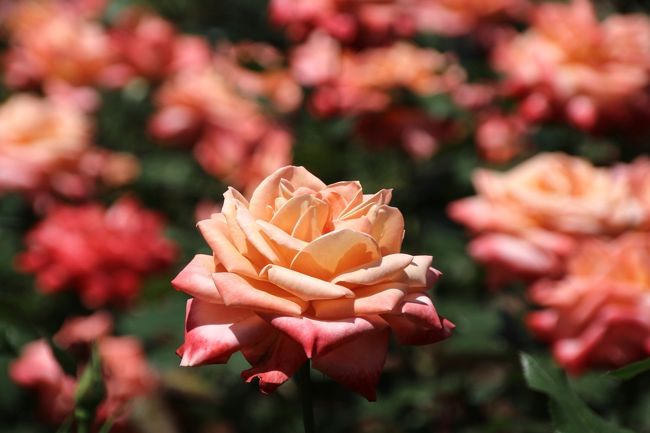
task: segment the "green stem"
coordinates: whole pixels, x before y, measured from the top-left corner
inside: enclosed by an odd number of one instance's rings
[[[310,369],[311,369],[309,360],[307,360],[299,370],[296,378],[300,391],[302,403],[304,430],[305,433],[315,433],[313,403],[311,389]]]

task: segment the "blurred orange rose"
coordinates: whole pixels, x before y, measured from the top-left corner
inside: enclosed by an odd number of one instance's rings
[[[253,193],[250,202],[232,188],[225,193],[222,212],[197,223],[214,256],[197,255],[173,281],[175,287],[194,297],[187,304],[185,341],[179,350],[182,366],[226,362],[233,352],[241,351],[253,367],[241,374],[248,382],[258,377],[262,392],[271,392],[289,378],[310,357],[315,368],[371,400],[375,399],[375,390],[385,358],[391,329],[402,344],[428,344],[450,336],[453,325],[438,315],[430,299],[425,293],[439,274],[431,265],[431,256],[416,256],[400,253],[404,227],[403,217],[398,209],[388,206],[392,193],[385,189],[375,194],[364,194],[359,182],[340,182],[327,186],[302,167],[284,167],[265,179]]]
[[[511,276],[536,277],[562,274],[566,257],[573,249],[577,240],[586,236],[615,235],[636,227],[641,223],[643,216],[639,204],[631,197],[629,187],[623,179],[612,174],[609,170],[595,167],[585,160],[558,153],[537,155],[506,173],[478,169],[474,176],[474,184],[479,196],[463,199],[452,203],[449,208],[451,218],[465,225],[479,236],[470,243],[469,250],[473,257],[486,264],[494,285]]]
[[[528,323],[533,332],[540,338],[552,344],[554,356],[561,365],[571,373],[580,373],[591,367],[615,368],[650,356],[650,234],[629,233],[614,241],[594,240],[587,241],[574,256],[570,258],[567,275],[561,280],[542,280],[530,289],[530,298],[545,309],[529,314]]]

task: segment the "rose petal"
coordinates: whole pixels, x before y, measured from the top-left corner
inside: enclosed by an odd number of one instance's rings
[[[318,355],[322,355],[348,341],[357,337],[362,334],[376,329],[380,329],[386,326],[385,322],[376,316],[366,317],[354,317],[342,320],[333,320],[327,321],[301,317],[274,316],[276,317],[263,317],[279,330],[301,344],[306,355],[311,358]]]
[[[270,282],[293,294],[306,301],[317,299],[334,299],[344,297],[355,297],[354,293],[348,288],[325,281],[282,267],[273,265],[269,265],[262,270],[261,275],[267,277]]]
[[[388,206],[378,206],[368,215],[372,222],[371,236],[377,241],[382,255],[386,255],[400,252],[404,234],[404,220],[400,211],[396,208]]]
[[[366,333],[348,342],[325,354],[314,358],[313,367],[355,392],[360,394],[370,401],[376,401],[376,388],[385,362],[390,332],[386,329]]]
[[[257,223],[260,227],[261,231],[273,245],[276,250],[282,255],[286,263],[291,263],[296,254],[306,246],[307,242],[297,239],[275,226],[267,222],[261,220],[257,220]]]
[[[229,187],[227,191],[223,194],[224,200],[221,211],[225,218],[228,226],[228,232],[235,246],[243,256],[248,254],[248,245],[246,236],[239,225],[236,220],[237,205],[248,206],[248,202],[238,191],[233,188]]]
[[[357,181],[344,181],[328,185],[326,188],[319,192],[319,196],[329,204],[331,219],[338,219],[341,214],[347,209],[349,210],[355,207],[361,203],[363,194],[361,184]]]
[[[405,254],[392,254],[382,257],[376,262],[370,264],[366,264],[354,269],[339,275],[332,280],[333,283],[345,282],[347,283],[368,285],[378,283],[387,278],[406,268],[412,263],[415,257]]]
[[[176,277],[172,282],[173,287],[192,296],[205,301],[219,304],[224,303],[216,287],[211,275],[215,272],[214,257],[198,253],[191,261]]]
[[[338,230],[321,236],[310,243],[296,255],[290,266],[292,270],[328,281],[335,275],[339,274],[362,265],[378,260],[380,256],[376,242],[370,236],[349,230]]]
[[[252,311],[204,302],[197,299],[190,299],[187,303],[187,312],[185,341],[180,351],[182,357],[181,366],[190,366],[213,363],[225,363],[233,353],[237,351],[244,345],[251,345],[268,336],[274,330],[264,321]]]
[[[257,271],[248,259],[243,256],[234,246],[227,235],[228,231],[228,227],[224,221],[225,217],[217,218],[216,216],[210,219],[201,221],[197,224],[203,236],[213,251],[216,259],[230,272],[253,277],[257,277]]]
[[[432,261],[432,256],[414,256],[411,264],[405,268],[400,280],[408,285],[412,289],[418,290],[416,289],[430,288],[441,275],[441,272],[431,267]]]
[[[257,219],[261,219],[269,222],[273,216],[273,206],[275,198],[279,195],[280,184],[282,179],[288,180],[295,188],[302,187],[308,188],[316,192],[327,186],[303,167],[288,166],[279,169],[262,181],[255,190],[252,195],[249,208],[253,216]]]
[[[275,286],[263,281],[248,279],[232,273],[218,273],[211,274],[218,290],[227,306],[247,308],[258,311],[294,315],[299,315],[307,308],[308,304],[300,299],[290,296],[288,292],[283,292]]]
[[[393,283],[384,283],[355,289],[355,299],[341,299],[318,301],[311,302],[315,316],[320,319],[339,319],[363,315],[372,315],[392,312],[404,297],[408,288],[405,284]]]
[[[265,258],[264,262],[279,263],[280,259],[277,253],[262,235],[260,232],[260,228],[255,221],[249,210],[245,207],[241,205],[236,205],[236,221],[242,231],[245,235],[248,242],[253,245],[256,250]],[[251,252],[249,250],[249,257]]]
[[[295,341],[279,332],[278,331],[272,343],[264,342],[264,349],[259,353],[255,355],[255,361],[253,364],[253,368],[243,371],[241,375],[246,382],[250,382],[256,378],[259,379],[259,388],[263,394],[267,394],[271,393],[279,386],[289,379],[307,360],[307,358],[300,345]]]
[[[310,241],[315,237],[321,234],[327,219],[329,210],[327,203],[311,195],[304,195],[294,197],[287,201],[275,214],[271,220],[270,223],[296,238],[306,241]],[[305,216],[309,213],[313,214],[309,217]]]
[[[448,338],[455,327],[451,322],[439,316],[430,299],[424,294],[413,293],[406,296],[400,313],[392,314],[384,314],[381,316],[390,326],[396,335],[399,344],[417,345],[430,344]]]
[[[364,195],[364,201],[357,206],[347,211],[340,216],[340,219],[355,219],[367,214],[372,207],[376,205],[384,205],[390,202],[392,194],[392,190],[383,189],[373,195],[367,196]]]

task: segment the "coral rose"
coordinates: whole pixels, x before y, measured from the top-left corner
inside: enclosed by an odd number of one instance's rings
[[[77,207],[60,205],[51,209],[47,217],[28,234],[26,239],[27,251],[18,256],[17,265],[22,271],[37,273],[37,287],[46,294],[74,288],[86,306],[96,308],[111,302],[124,306],[134,300],[139,291],[143,277],[156,271],[164,270],[174,260],[176,249],[172,242],[163,236],[163,221],[157,213],[142,208],[135,200],[127,198],[114,203],[108,210],[92,204]]]
[[[630,233],[612,241],[590,240],[570,259],[567,276],[559,281],[547,280],[540,281],[530,289],[530,298],[545,309],[529,314],[528,323],[533,332],[540,338],[552,344],[554,356],[561,365],[571,373],[580,373],[590,367],[614,368],[650,356],[650,235],[646,233]]]
[[[342,182],[326,185],[302,167],[289,166],[278,170],[262,182],[253,193],[250,202],[232,188],[225,193],[222,211],[197,224],[214,255],[197,255],[173,281],[174,287],[192,296],[187,305],[185,343],[178,349],[184,366],[227,362],[231,354],[240,351],[253,367],[241,374],[248,381],[258,378],[262,392],[271,392],[289,378],[309,358],[315,368],[372,401],[385,358],[391,329],[402,344],[429,344],[448,337],[454,325],[439,316],[426,292],[440,273],[431,267],[432,257],[400,254],[404,225],[403,217],[398,209],[388,206],[391,196],[389,189],[366,195],[358,182]]]
[[[637,226],[643,217],[637,201],[631,199],[627,183],[607,169],[595,167],[585,160],[558,153],[537,155],[506,173],[483,170],[476,171],[473,182],[479,195],[451,203],[448,211],[451,218],[463,224],[479,235],[469,246],[470,254],[478,260],[489,265],[490,278],[495,286],[514,276],[530,278],[562,274],[565,264],[564,260],[573,250],[578,239],[598,235],[616,235]]]

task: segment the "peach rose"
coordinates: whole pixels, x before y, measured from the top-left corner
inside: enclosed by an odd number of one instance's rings
[[[271,392],[289,378],[308,358],[315,368],[372,401],[385,358],[391,329],[402,344],[429,344],[450,336],[453,325],[438,315],[426,292],[440,273],[430,267],[432,258],[400,253],[404,227],[403,217],[398,209],[388,206],[392,192],[384,189],[375,194],[364,194],[359,182],[342,182],[326,185],[303,168],[289,166],[276,171],[259,185],[249,201],[232,188],[225,193],[222,211],[197,224],[214,255],[197,255],[173,281],[174,287],[192,296],[187,305],[185,342],[178,350],[184,366],[226,362],[233,352],[241,351],[252,367],[241,374],[249,382],[258,377],[262,392]]]
[[[462,199],[452,203],[449,208],[451,218],[465,225],[479,236],[469,244],[470,253],[478,260],[490,265],[494,285],[503,282],[501,278],[510,275],[533,278],[561,274],[565,265],[564,260],[573,249],[577,240],[583,237],[601,235],[616,235],[635,227],[641,222],[642,216],[638,203],[631,199],[629,188],[625,181],[613,175],[609,170],[595,167],[585,160],[558,153],[538,155],[505,173],[478,169],[474,176],[474,184],[479,196]]]
[[[529,314],[528,323],[533,332],[540,338],[552,344],[554,355],[558,362],[571,373],[580,373],[590,367],[616,368],[637,360],[650,356],[650,235],[643,233],[629,233],[613,241],[590,240],[570,259],[567,276],[558,281],[544,280],[537,283],[530,290],[530,298],[545,309]]]
[[[519,116],[507,115],[497,111],[487,111],[479,116],[475,137],[477,149],[480,155],[484,160],[495,163],[504,163],[511,160],[522,152],[527,147],[527,141],[526,134],[528,131],[528,126]]]
[[[16,94],[0,106],[0,179],[0,192],[10,190],[32,190],[42,187],[48,176],[75,161],[88,149],[90,139],[91,125],[83,113],[73,107],[59,104],[52,101],[25,94]]]

